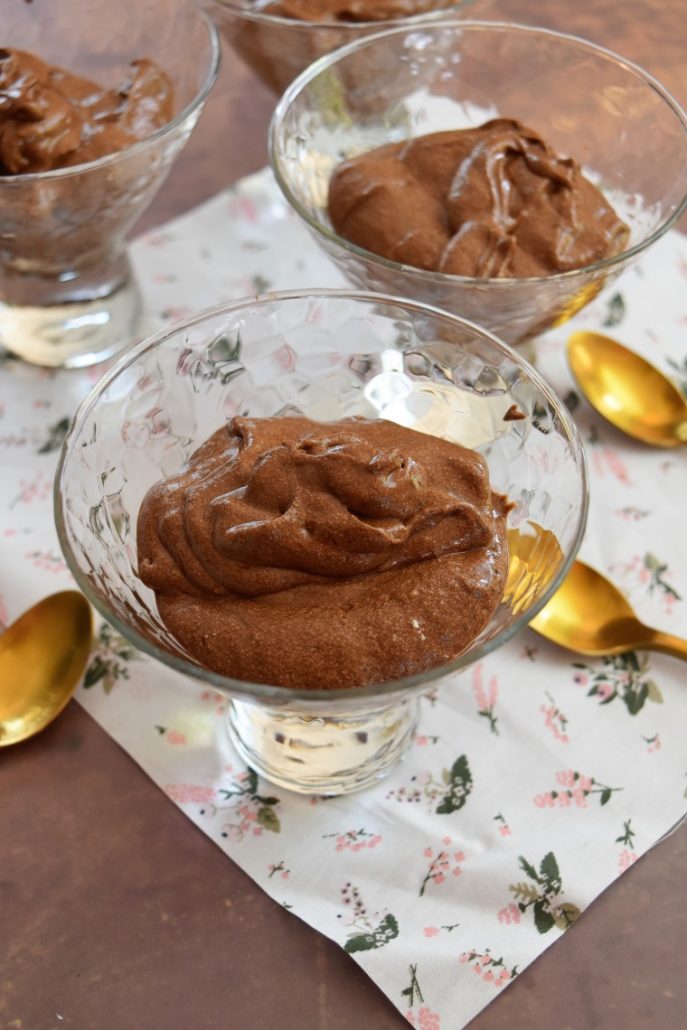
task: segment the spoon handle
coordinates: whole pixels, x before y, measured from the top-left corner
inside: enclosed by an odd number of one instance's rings
[[[687,640],[678,637],[670,634],[659,631],[654,631],[649,642],[645,645],[651,649],[667,654],[678,659],[687,660]]]

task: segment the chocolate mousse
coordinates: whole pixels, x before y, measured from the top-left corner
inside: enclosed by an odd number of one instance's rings
[[[630,233],[598,188],[585,178],[575,160],[558,156],[537,133],[513,119],[495,118],[476,128],[432,133],[403,143],[387,145],[348,160],[335,169],[329,187],[328,211],[335,231],[354,244],[390,260],[423,269],[453,275],[482,278],[541,277],[581,268],[622,251]]]
[[[237,679],[306,689],[356,687],[411,675],[454,659],[477,637],[500,602],[507,574],[506,499],[491,490],[486,461],[471,449],[382,420],[354,419],[322,424],[302,417],[234,418],[202,444],[179,473],[151,487],[137,517],[139,577],[155,591],[160,617],[174,637],[202,666]]]
[[[255,4],[262,12],[296,20],[317,21],[363,22],[392,20],[409,17],[453,6],[449,0],[268,0],[268,2]]]
[[[113,89],[105,89],[82,77],[49,65],[38,56],[19,50],[4,48],[0,50],[0,176],[42,172],[78,165],[124,149],[148,137],[171,120],[173,113],[173,88],[169,77],[151,60],[143,59],[132,62],[130,75],[122,85]]]

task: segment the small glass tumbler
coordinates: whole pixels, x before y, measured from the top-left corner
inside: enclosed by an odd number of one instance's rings
[[[589,42],[536,27],[458,20],[432,22],[412,29],[403,27],[358,40],[313,64],[286,91],[276,109],[271,128],[270,153],[274,174],[288,204],[295,210],[323,250],[355,286],[420,300],[477,322],[511,344],[517,344],[569,319],[617,277],[629,263],[664,234],[687,208],[687,116],[668,92],[640,68]],[[419,269],[387,259],[351,243],[333,230],[327,209],[329,181],[336,164],[372,149],[429,133],[475,127],[497,117],[517,119],[540,134],[559,154],[573,157],[604,194],[631,231],[626,249],[585,267],[543,277],[517,278],[474,278]]]
[[[199,0],[212,17],[225,40],[270,90],[279,96],[293,79],[314,61],[336,49],[385,29],[405,25],[411,28],[422,22],[449,16],[455,17],[472,4],[474,0],[459,0],[453,3],[446,1],[439,9],[408,17],[373,21],[300,20],[267,13],[256,0]]]
[[[416,726],[419,694],[496,648],[527,623],[556,589],[578,550],[586,520],[587,482],[582,447],[568,412],[540,375],[518,354],[478,327],[438,310],[409,301],[363,293],[316,290],[250,299],[205,311],[133,348],[107,372],[80,408],[64,445],[55,484],[55,513],[62,550],[81,589],[101,613],[138,648],[172,668],[231,697],[227,731],[246,763],[275,784],[304,793],[339,794],[365,787],[384,775],[403,754]],[[349,689],[296,689],[232,679],[197,665],[160,620],[154,595],[137,576],[136,522],[141,502],[152,484],[177,472],[206,438],[237,413],[252,417],[301,415],[327,421],[357,416],[383,418],[478,449],[488,462],[492,486],[514,504],[508,518],[510,569],[505,595],[491,619],[467,651],[449,663],[410,678]],[[503,418],[514,403],[524,418]]]
[[[123,0],[114,5],[108,0],[62,0],[58,3],[36,5],[0,0],[4,46],[34,53],[48,63],[85,77],[108,89],[125,82],[132,60],[151,58],[173,80],[175,113],[172,120],[148,137],[123,150],[83,164],[62,169],[0,177],[0,344],[24,360],[47,366],[79,367],[96,363],[131,343],[136,336],[142,302],[126,251],[125,236],[153,198],[192,131],[218,72],[219,45],[215,27],[191,0],[152,0],[144,4]]]

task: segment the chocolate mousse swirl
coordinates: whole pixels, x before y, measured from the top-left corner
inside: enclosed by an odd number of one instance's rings
[[[355,420],[320,424],[302,418],[234,419],[203,444],[180,473],[154,486],[143,501],[138,520],[139,575],[156,593],[160,612],[171,631],[202,664],[239,678],[300,687],[355,686],[408,674],[456,656],[481,629],[501,597],[506,568],[504,499],[491,493],[486,466],[481,456],[454,444],[382,421]]]
[[[149,136],[172,118],[173,90],[169,78],[153,61],[145,59],[132,62],[129,79],[117,89],[105,90],[88,80],[59,68],[52,67],[35,55],[15,49],[0,49],[0,175],[10,175],[42,172],[87,162],[123,149]]]
[[[296,20],[316,21],[365,22],[391,20],[409,17],[445,8],[451,6],[451,0],[268,0],[268,2],[257,4],[258,9],[266,13]]]
[[[329,187],[329,212],[334,230],[351,242],[389,259],[426,270],[478,278],[539,277],[581,268],[622,250],[630,233],[598,189],[583,176],[575,160],[558,156],[535,132],[513,119],[498,118],[473,129],[440,132],[372,150],[336,167]]]

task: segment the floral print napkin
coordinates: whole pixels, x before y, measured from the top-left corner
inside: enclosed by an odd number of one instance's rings
[[[420,727],[408,756],[384,782],[362,794],[333,799],[295,797],[262,781],[234,755],[224,730],[226,699],[146,659],[103,622],[78,700],[192,820],[279,903],[337,942],[363,967],[414,1027],[429,1030],[461,1028],[550,944],[560,939],[600,893],[680,820],[686,811],[687,761],[684,732],[687,716],[684,667],[666,657],[636,653],[595,661],[578,659],[527,632],[424,699]],[[687,465],[683,454],[652,450],[633,443],[600,420],[573,389],[561,349],[570,329],[581,325],[611,331],[669,373],[687,391],[686,324],[687,239],[671,232],[574,322],[542,337],[537,344],[539,366],[569,403],[587,446],[592,484],[591,516],[582,556],[616,580],[645,621],[687,637],[687,540],[684,529]],[[343,285],[340,277],[284,207],[268,172],[262,172],[133,245],[133,257],[142,282],[151,330],[203,306],[267,289]],[[36,369],[6,357],[0,369],[0,440],[3,518],[0,527],[0,619],[7,623],[42,595],[70,585],[53,529],[51,487],[58,450],[76,405],[101,371],[57,372]]]

